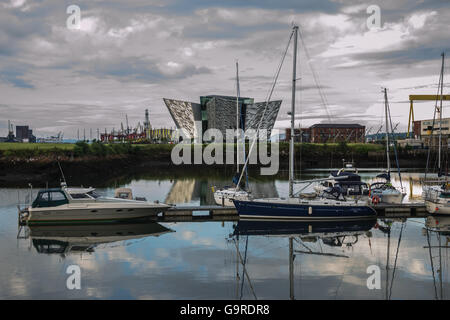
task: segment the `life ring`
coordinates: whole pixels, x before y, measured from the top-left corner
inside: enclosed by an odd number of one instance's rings
[[[380,203],[380,197],[376,195],[372,197],[372,202],[374,205],[378,205],[376,204]]]

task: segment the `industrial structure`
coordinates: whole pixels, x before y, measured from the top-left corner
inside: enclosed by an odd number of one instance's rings
[[[340,142],[359,143],[365,143],[365,126],[357,124],[333,124],[321,123],[319,124],[315,124],[308,128],[294,129],[294,141],[298,142],[321,143],[336,143]],[[291,130],[289,127],[286,131],[286,141],[289,141],[291,137]]]
[[[216,129],[220,130],[225,140],[226,129],[237,129],[237,98],[232,96],[209,95],[200,97],[200,103],[189,102],[185,101],[164,98],[164,101],[178,129],[181,130],[184,137],[192,141],[197,142],[208,129]],[[269,138],[274,125],[282,101],[271,101],[267,103],[267,108],[265,113],[266,102],[259,102],[255,103],[253,98],[240,97],[238,100],[238,106],[242,113],[239,128],[244,130],[253,129],[267,130]]]
[[[411,95],[409,96],[410,104],[410,109],[408,123],[408,136],[411,128],[411,124],[415,123],[414,116],[414,108],[413,110],[414,101],[437,101],[441,100],[441,95]],[[450,101],[450,95],[442,95],[442,100],[445,101]]]
[[[422,141],[425,146],[438,146],[438,142],[440,131],[441,129],[442,141],[443,145],[447,145],[448,138],[450,134],[450,118],[443,118],[442,123],[437,119],[433,121],[433,119],[414,121],[413,124],[413,130],[414,138]]]
[[[97,129],[97,134],[98,138],[101,142],[108,143],[124,142],[137,143],[155,143],[172,142],[176,137],[176,131],[170,128],[152,128],[150,122],[148,108],[145,111],[145,119],[142,126],[139,121],[136,127],[130,127],[128,123],[128,117],[126,114],[126,128],[121,122],[121,128],[117,131],[114,127],[109,133],[105,127],[105,132],[100,134]]]
[[[34,143],[36,142],[36,138],[33,134],[33,133],[32,129],[29,129],[29,126],[16,126],[16,134],[14,135],[13,125],[8,119],[8,134],[6,137],[2,137],[0,138],[0,142],[26,142]]]

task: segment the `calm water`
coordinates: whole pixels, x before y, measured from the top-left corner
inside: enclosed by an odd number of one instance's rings
[[[0,189],[0,299],[27,298],[50,299],[54,298],[145,299],[289,299],[291,287],[295,299],[446,299],[448,293],[448,241],[450,218],[419,218],[404,220],[380,219],[376,221],[364,221],[347,224],[313,224],[267,225],[231,221],[167,222],[102,226],[66,227],[44,227],[21,230],[21,236],[28,235],[25,239],[17,239],[17,202],[24,203],[30,191],[23,189]],[[205,179],[164,180],[138,179],[125,184],[133,189],[134,195],[170,203],[199,205],[212,203],[211,185],[225,185],[229,181],[225,178]],[[254,193],[284,196],[288,190],[287,182],[282,180],[251,182]],[[418,201],[421,191],[418,181],[420,174],[403,174],[403,185],[408,195],[405,201]],[[68,290],[66,268],[71,265],[79,265],[81,272],[81,290]],[[372,265],[379,266],[381,289],[367,289],[367,268]],[[289,246],[291,236],[295,256],[293,270],[289,270]],[[112,196],[114,189],[110,188],[98,189],[99,193]],[[365,180],[373,180],[376,172],[361,173]],[[327,172],[313,172],[313,176],[326,176]],[[400,185],[397,178],[393,184]]]

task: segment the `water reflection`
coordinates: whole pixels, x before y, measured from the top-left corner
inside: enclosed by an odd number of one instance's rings
[[[25,227],[23,238],[31,240],[33,246],[38,253],[51,254],[58,254],[65,258],[68,254],[78,253],[93,253],[97,245],[122,241],[139,239],[151,236],[157,237],[166,233],[175,232],[155,222],[102,225],[52,226],[35,226]]]
[[[158,220],[158,224],[97,226],[45,227],[30,230],[28,240],[17,239],[17,202],[23,203],[30,191],[26,189],[0,189],[0,298],[67,299],[80,298],[129,299],[255,299],[331,299],[446,299],[448,280],[448,246],[450,227],[450,217],[368,220],[356,222],[293,224],[272,225],[269,229],[263,224],[252,225],[244,221],[208,221],[207,217],[191,222]],[[149,177],[126,181],[122,184],[96,189],[103,195],[112,197],[115,187],[131,187],[134,193],[144,196],[150,201],[170,202],[178,204],[213,204],[211,185],[229,185],[229,178],[225,177],[198,177],[160,180]],[[255,186],[255,192],[284,197],[288,192],[287,180],[279,179],[249,182]],[[405,201],[420,201],[421,187],[421,173],[402,173],[403,185],[414,194]],[[66,287],[66,267],[73,264],[79,265],[82,272],[82,290],[69,292]],[[381,289],[368,290],[366,282],[368,277],[367,267],[377,265],[381,271]],[[328,176],[329,170],[305,174],[301,178]],[[359,172],[367,183],[375,179],[376,172]],[[393,175],[394,186],[399,184],[398,178]]]

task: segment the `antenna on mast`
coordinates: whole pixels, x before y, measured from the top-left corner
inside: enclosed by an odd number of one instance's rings
[[[57,161],[62,177],[61,187],[67,187],[66,179],[65,178],[62,168],[60,164],[59,159]]]

